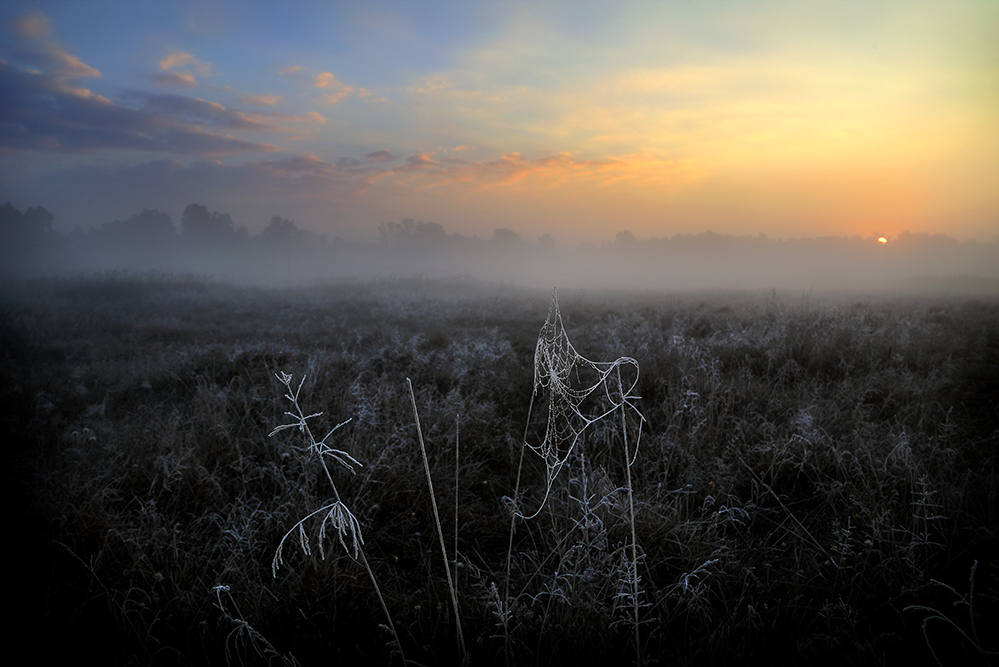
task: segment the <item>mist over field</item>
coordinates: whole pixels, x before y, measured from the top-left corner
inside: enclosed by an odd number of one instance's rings
[[[398,0],[156,2],[8,0],[0,3],[0,397],[9,540],[17,579],[8,634],[39,665],[533,666],[988,665],[999,659],[999,30],[999,2],[975,0],[621,2]]]
[[[742,289],[835,290],[871,292],[999,293],[999,242],[958,241],[945,235],[903,233],[892,238],[830,237],[787,239],[716,234],[711,231],[643,239],[624,228],[603,244],[566,245],[546,234],[530,240],[507,228],[498,228],[487,238],[451,233],[439,224],[408,219],[378,225],[378,242],[362,243],[318,234],[276,214],[260,233],[253,234],[227,214],[194,203],[186,207],[177,225],[169,214],[152,209],[87,230],[78,227],[68,234],[53,231],[54,216],[41,205],[21,211],[8,203],[0,208],[0,248],[3,276],[21,278],[113,271],[191,273],[246,285],[283,286],[321,282],[411,278],[458,278],[531,287],[553,286],[651,291]]]

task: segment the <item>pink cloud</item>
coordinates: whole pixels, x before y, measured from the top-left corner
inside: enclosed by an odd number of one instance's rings
[[[38,67],[53,76],[58,78],[68,86],[68,80],[82,78],[94,78],[102,76],[100,71],[83,62],[80,58],[67,52],[58,44],[48,39],[52,31],[49,19],[40,13],[24,15],[9,22],[9,29],[24,41],[25,47],[17,51],[17,59],[26,64]]]
[[[202,62],[192,54],[180,51],[172,51],[157,64],[163,74],[154,75],[150,77],[157,85],[170,86],[195,87],[198,83],[194,75],[207,76],[211,74],[211,67],[209,63]],[[178,69],[188,70],[178,72]]]
[[[99,150],[130,150],[202,155],[224,155],[257,151],[275,151],[275,146],[247,141],[208,130],[210,126],[244,130],[263,130],[272,128],[249,116],[214,103],[175,95],[147,96],[145,108],[136,109],[119,104],[76,85],[75,79],[59,74],[62,66],[54,61],[51,73],[18,69],[0,60],[0,99],[17,99],[19,103],[5,110],[5,124],[17,130],[0,133],[0,150],[52,151],[78,153]]]
[[[328,91],[323,97],[324,101],[329,104],[337,104],[342,100],[355,92],[355,87],[342,83],[332,72],[321,72],[314,77],[313,86],[322,90]]]
[[[9,23],[11,30],[20,37],[32,39],[42,39],[48,37],[51,33],[51,25],[49,19],[41,14],[33,13],[12,19]]]
[[[278,95],[258,95],[248,94],[243,96],[243,101],[249,104],[261,106],[275,106],[282,98]]]
[[[334,74],[330,72],[321,72],[315,76],[313,84],[315,88],[326,89],[338,89],[344,86],[344,84],[338,80]]]
[[[155,84],[163,86],[172,86],[192,88],[197,86],[197,82],[192,74],[169,73],[152,75],[149,77]]]

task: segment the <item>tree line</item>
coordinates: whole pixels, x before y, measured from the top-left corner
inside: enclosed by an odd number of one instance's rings
[[[20,211],[8,202],[0,207],[0,275],[10,278],[114,269],[183,272],[261,282],[401,276],[449,277],[457,275],[501,281],[660,288],[806,286],[848,279],[858,286],[915,276],[976,276],[999,281],[999,243],[960,242],[945,235],[904,233],[882,245],[876,238],[832,237],[783,240],[760,235],[736,236],[707,232],[638,240],[628,229],[618,231],[611,242],[562,247],[548,233],[531,242],[509,228],[498,228],[488,239],[449,232],[438,223],[406,219],[379,224],[377,242],[357,243],[316,233],[276,214],[260,233],[252,234],[228,215],[195,202],[185,207],[178,226],[167,212],[148,208],[124,220],[109,221],[95,228],[62,233],[55,230],[53,214],[40,205]]]

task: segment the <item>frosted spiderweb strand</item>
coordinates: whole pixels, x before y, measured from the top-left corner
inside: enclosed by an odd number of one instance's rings
[[[545,495],[536,511],[530,515],[518,514],[526,519],[534,518],[542,509],[551,491],[553,483],[588,428],[619,410],[632,413],[638,424],[638,435],[633,456],[628,462],[629,468],[637,456],[642,426],[645,419],[634,403],[641,398],[634,393],[639,377],[638,361],[630,357],[622,357],[610,362],[594,362],[578,354],[569,340],[563,325],[557,299],[557,292],[553,290],[552,301],[547,319],[539,334],[535,352],[533,393],[547,392],[547,420],[544,437],[540,444],[524,443],[543,459],[546,469],[546,484]],[[605,400],[595,412],[588,414],[582,410],[582,403],[597,391],[602,391]],[[634,376],[627,388],[623,385],[621,367],[634,366]],[[583,381],[582,375],[594,377],[593,381]]]

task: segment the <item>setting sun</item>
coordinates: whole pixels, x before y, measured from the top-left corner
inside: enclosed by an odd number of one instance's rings
[[[838,2],[595,3],[580,13],[573,3],[438,2],[236,3],[101,3],[115,12],[114,22],[73,2],[0,2],[0,99],[18,101],[0,105],[0,144],[0,200],[21,208],[42,204],[55,215],[55,230],[89,229],[154,206],[176,218],[191,202],[224,212],[255,234],[277,213],[316,233],[372,242],[382,221],[411,218],[436,222],[449,231],[488,239],[496,228],[509,228],[531,240],[547,233],[561,243],[606,243],[624,228],[644,239],[703,233],[811,237],[851,235],[852,221],[893,219],[892,234],[909,229],[979,241],[990,238],[997,209],[991,167],[998,150],[995,28],[999,4],[974,2],[912,4],[896,0],[861,6]]]
[[[887,244],[887,238],[882,236],[877,239],[879,244],[883,244],[881,245]]]

